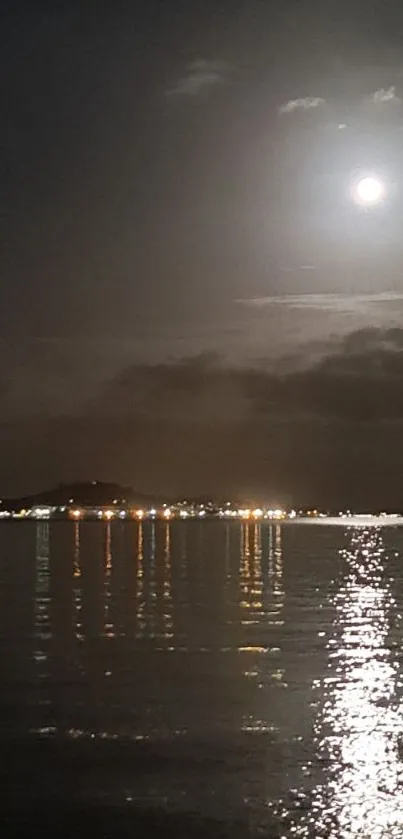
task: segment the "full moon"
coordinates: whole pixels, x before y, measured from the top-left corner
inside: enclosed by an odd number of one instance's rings
[[[367,176],[360,179],[356,185],[354,192],[356,201],[361,204],[367,206],[378,204],[383,199],[385,191],[384,184],[377,177]]]

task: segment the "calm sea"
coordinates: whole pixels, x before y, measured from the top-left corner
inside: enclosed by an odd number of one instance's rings
[[[333,839],[380,839],[403,836],[403,529],[195,522],[151,523],[2,523],[0,527],[0,747],[2,758],[3,835],[86,836],[97,829],[100,836],[204,836],[327,837]]]

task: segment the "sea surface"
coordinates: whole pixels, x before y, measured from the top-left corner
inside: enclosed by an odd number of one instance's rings
[[[403,529],[396,527],[339,527],[212,522],[48,523],[3,522],[0,526],[0,723],[2,836],[201,837],[326,837],[330,839],[403,839]]]

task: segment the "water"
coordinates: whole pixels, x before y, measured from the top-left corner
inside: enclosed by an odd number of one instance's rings
[[[0,527],[0,613],[1,685],[0,743],[5,773],[2,782],[7,835],[32,835],[33,826],[52,835],[86,835],[96,827],[102,836],[157,835],[167,831],[178,836],[246,836],[362,839],[403,836],[403,567],[403,530],[399,528],[353,528],[209,522],[137,523],[3,523]]]

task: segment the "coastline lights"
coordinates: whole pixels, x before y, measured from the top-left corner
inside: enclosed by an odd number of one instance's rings
[[[106,510],[104,513],[104,518],[109,521],[114,517],[115,513],[113,510]]]
[[[163,513],[163,517],[167,520],[171,519],[172,513],[170,509],[171,508],[165,508]]]
[[[257,508],[253,510],[253,517],[254,519],[258,519],[262,517],[263,515],[263,510],[259,508]]]
[[[138,519],[142,520],[144,517],[144,511],[142,509],[138,509],[136,512],[136,515]]]
[[[82,511],[78,509],[76,509],[70,512],[71,517],[75,519],[76,520],[80,519],[82,515]]]
[[[52,511],[50,507],[36,507],[32,509],[32,514],[35,518],[40,519],[49,519]]]
[[[286,514],[286,512],[279,508],[275,508],[277,509],[271,509],[267,510],[267,515],[266,513],[267,518],[272,519],[280,519],[285,518]]]

